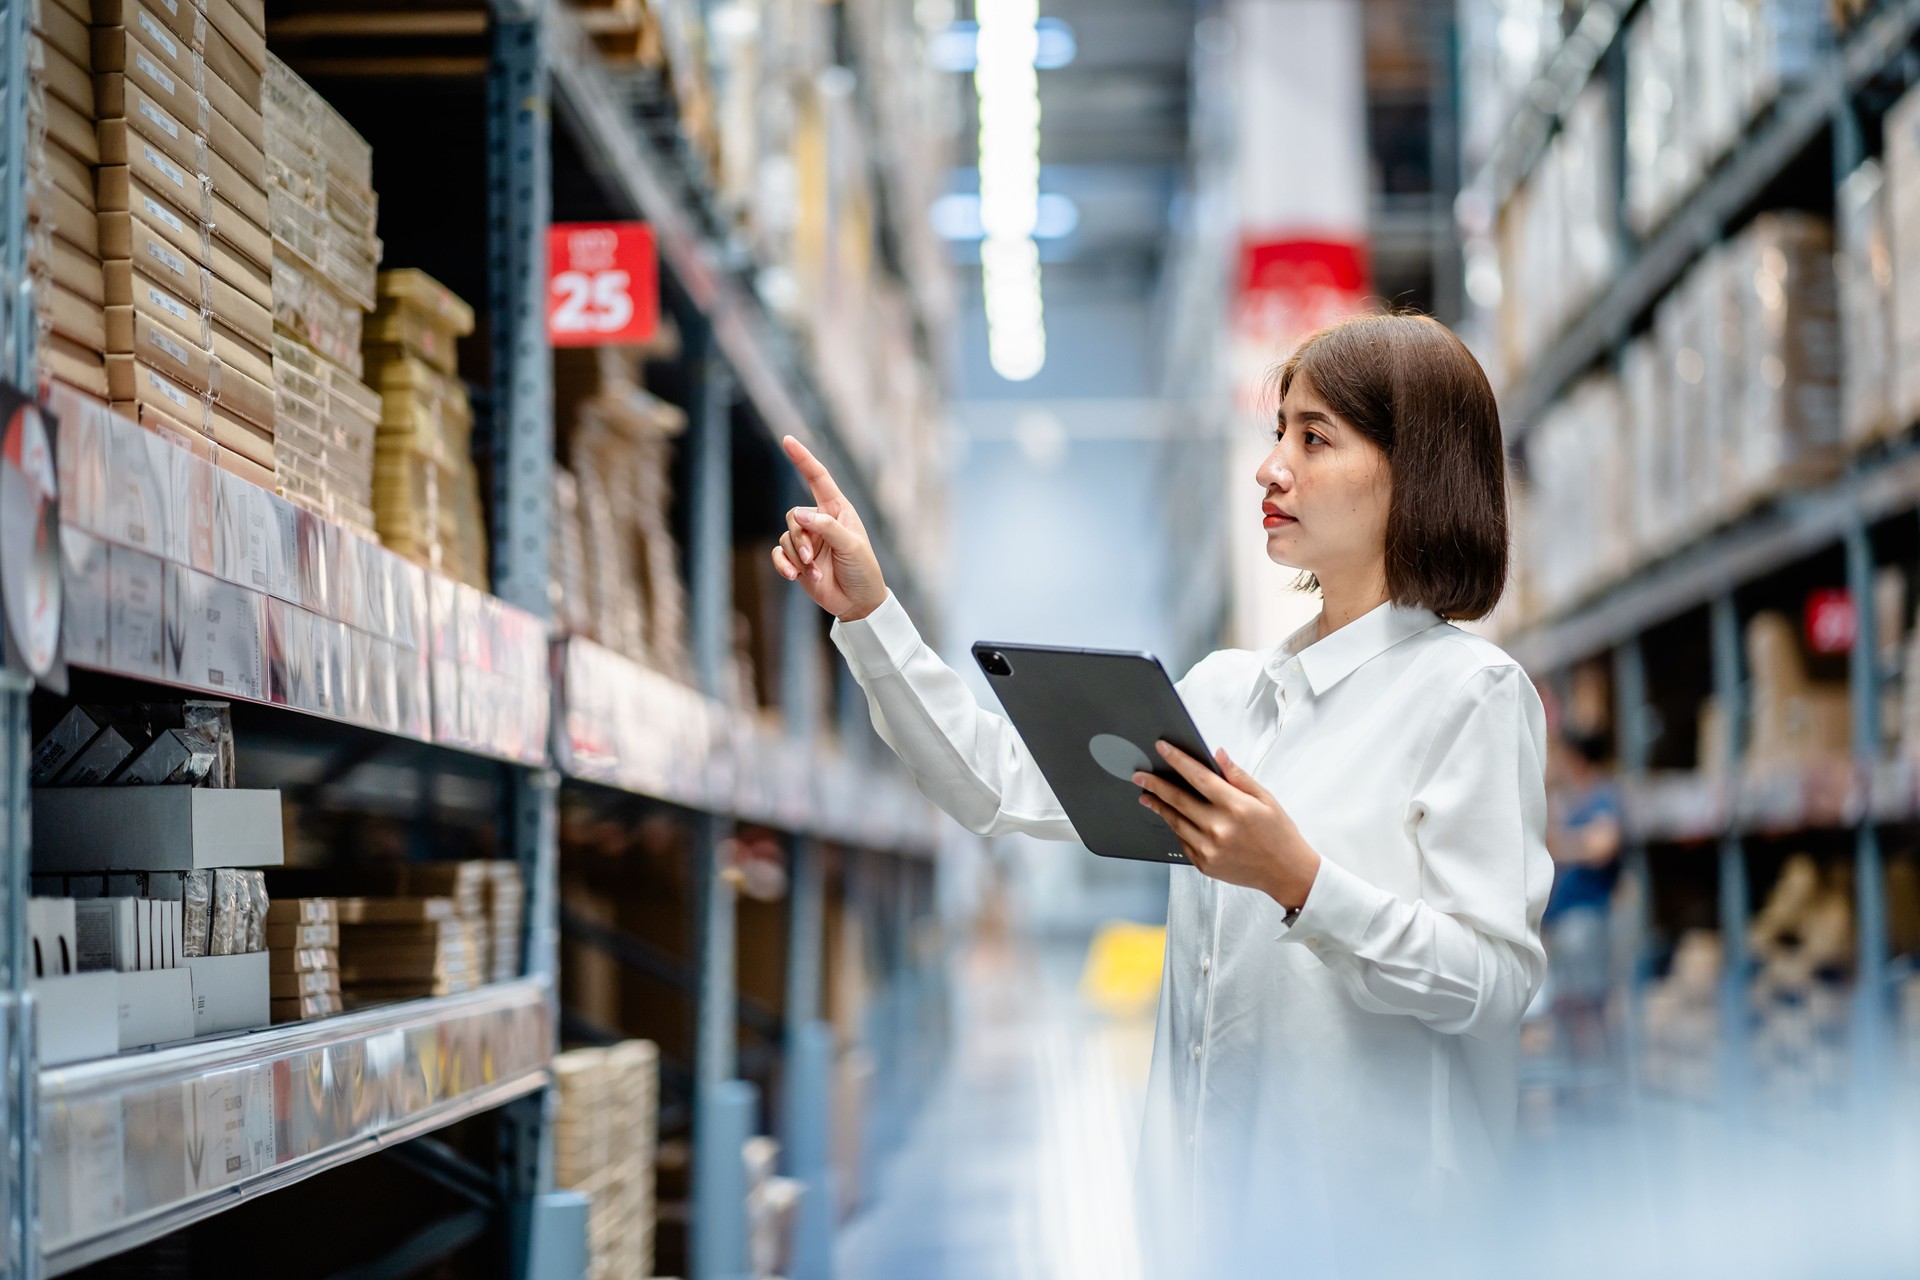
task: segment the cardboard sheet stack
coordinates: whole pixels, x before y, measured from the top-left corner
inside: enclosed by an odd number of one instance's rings
[[[555,519],[564,519],[567,507],[576,512],[577,532],[559,538],[557,590],[564,607],[557,613],[575,632],[690,683],[685,587],[678,573],[679,552],[670,526],[672,439],[685,429],[685,414],[648,392],[640,381],[641,351],[599,347],[555,352],[556,419],[567,431],[568,472],[561,473]],[[592,548],[590,555],[569,548]]]
[[[270,983],[272,1020],[275,1024],[337,1014],[342,1010],[339,953],[338,903],[329,897],[273,900],[267,912],[267,940],[270,951]]]
[[[474,332],[473,310],[443,285],[419,270],[395,270],[379,274],[377,310],[364,331],[367,377],[380,391],[382,407],[374,476],[374,505],[380,538],[392,550],[452,578],[484,590],[488,587],[487,547],[478,476],[471,458],[472,413],[465,388],[458,375],[457,340]]]
[[[339,899],[339,976],[344,1002],[350,1007],[396,1000],[449,995],[469,990],[482,983],[481,932],[477,921],[457,914],[455,899],[444,897],[369,897]]]
[[[574,1050],[558,1054],[552,1062],[559,1101],[555,1138],[555,1177],[558,1187],[581,1192],[589,1197],[590,1280],[625,1280],[652,1275],[655,1209],[654,1182],[658,1097],[658,1052],[654,1043],[635,1040],[604,1048]]]
[[[107,396],[105,360],[105,284],[101,266],[93,170],[99,163],[88,9],[85,0],[35,0],[30,6],[28,121],[28,264],[39,314],[39,354],[42,377],[59,379],[104,400]]]
[[[273,374],[282,430],[276,443],[282,494],[371,538],[374,446],[381,400],[364,382],[361,349],[366,312],[374,306],[375,275],[383,247],[375,232],[377,209],[370,146],[310,87],[277,58],[269,60],[265,82],[266,147],[272,238]]]
[[[1852,968],[1855,952],[1849,876],[1823,875],[1812,856],[1798,853],[1787,860],[1766,902],[1749,925],[1749,948],[1759,967],[1751,993],[1756,1022],[1753,1043],[1754,1058],[1767,1093],[1777,1101],[1798,1104],[1838,1092],[1848,1080],[1847,1040]]]
[[[266,54],[263,8],[257,0],[205,0],[168,5],[157,0],[95,0],[91,41],[99,164],[95,182],[105,301],[104,349],[109,399],[118,413],[173,438],[208,461],[264,486],[273,480],[275,414],[271,365],[271,295],[261,91]]]

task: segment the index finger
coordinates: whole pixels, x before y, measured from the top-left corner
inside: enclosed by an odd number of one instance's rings
[[[1163,756],[1187,782],[1206,799],[1217,803],[1234,789],[1214,771],[1175,745],[1162,739],[1157,744]]]
[[[801,442],[791,435],[783,436],[782,444],[785,451],[802,478],[808,485],[818,504],[825,505],[829,502],[844,502],[844,496],[826,468]]]

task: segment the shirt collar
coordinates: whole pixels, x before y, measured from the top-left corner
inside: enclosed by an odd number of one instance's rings
[[[1441,622],[1437,615],[1425,608],[1399,606],[1388,601],[1321,640],[1314,639],[1321,618],[1317,616],[1267,653],[1248,695],[1249,706],[1271,685],[1284,685],[1290,667],[1304,674],[1306,683],[1317,698],[1377,656]]]

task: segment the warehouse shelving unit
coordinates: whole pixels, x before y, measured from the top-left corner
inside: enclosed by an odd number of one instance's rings
[[[1874,578],[1880,566],[1913,564],[1911,527],[1920,509],[1920,450],[1910,432],[1862,449],[1831,479],[1795,486],[1546,616],[1527,620],[1500,638],[1542,683],[1562,684],[1581,663],[1605,664],[1613,696],[1611,715],[1628,828],[1623,864],[1639,884],[1644,926],[1652,880],[1685,858],[1709,864],[1724,958],[1719,1004],[1721,1098],[1730,1108],[1748,1106],[1753,1083],[1746,1024],[1756,850],[1766,842],[1815,834],[1851,845],[1857,927],[1849,1053],[1853,1083],[1868,1100],[1883,1086],[1892,1015],[1882,843],[1887,827],[1920,821],[1916,760],[1885,757],[1879,724],[1886,671],[1878,654]],[[1500,394],[1510,447],[1518,450],[1544,412],[1586,373],[1609,364],[1684,272],[1768,202],[1782,176],[1829,156],[1835,186],[1864,159],[1863,136],[1878,136],[1878,117],[1915,77],[1920,4],[1893,0],[1839,36],[1812,76],[1780,96],[1644,241],[1623,229],[1618,271]],[[1849,591],[1856,630],[1847,662],[1852,759],[1752,776],[1740,768],[1751,689],[1742,643],[1743,608],[1811,577]],[[1636,0],[1593,0],[1536,81],[1536,91],[1467,182],[1477,215],[1501,207],[1541,158],[1563,111],[1593,76],[1607,76],[1618,94],[1625,68],[1617,52]],[[1722,775],[1652,769],[1663,726],[1654,686],[1668,661],[1707,675],[1694,694],[1715,696],[1724,719]],[[1630,1007],[1637,1008],[1650,962],[1635,963]],[[1616,157],[1625,120],[1615,107]]]
[[[712,236],[684,194],[701,180],[636,121],[570,11],[553,0],[495,0],[487,17],[485,234],[490,360],[493,594],[433,592],[494,623],[523,661],[485,674],[516,681],[536,731],[466,732],[444,717],[405,720],[325,698],[263,712],[277,740],[323,739],[320,783],[335,784],[368,761],[413,768],[427,808],[440,772],[465,775],[496,806],[500,852],[519,861],[528,888],[521,978],[470,992],[54,1069],[38,1067],[23,957],[31,798],[26,784],[31,680],[3,673],[0,796],[7,840],[0,899],[0,1056],[5,1061],[2,1273],[28,1279],[77,1269],[361,1157],[484,1113],[497,1117],[500,1159],[491,1174],[432,1144],[409,1147],[414,1162],[472,1197],[475,1208],[410,1238],[392,1260],[419,1264],[465,1245],[491,1223],[505,1228],[514,1275],[541,1275],[563,1248],[567,1206],[552,1196],[550,1061],[559,1037],[559,804],[563,787],[611,789],[690,813],[698,831],[700,957],[688,980],[699,992],[690,1271],[698,1280],[744,1273],[745,1204],[739,1142],[763,1127],[759,1099],[737,1076],[734,900],[723,851],[737,821],[756,822],[788,833],[791,879],[779,1115],[789,1174],[805,1182],[794,1275],[828,1275],[834,1212],[828,1196],[831,1032],[822,1021],[822,932],[829,847],[900,862],[894,900],[849,899],[901,935],[925,903],[936,826],[903,775],[857,749],[823,766],[813,747],[829,698],[817,684],[820,632],[810,604],[795,591],[788,604],[784,734],[771,733],[718,701],[728,643],[735,429],[801,437],[826,459],[867,519],[894,589],[926,618],[917,569],[898,551],[851,451],[842,446],[798,344],[760,306],[738,253]],[[699,690],[687,689],[585,639],[549,640],[549,510],[555,445],[544,281],[555,105],[574,145],[593,161],[612,198],[653,224],[682,317],[692,379],[690,589]],[[33,314],[24,265],[27,3],[6,0],[0,117],[0,256],[6,372],[22,386],[34,381]],[[224,1107],[245,1112],[246,1142],[226,1160],[180,1182],[181,1145],[127,1146],[135,1111]],[[101,1162],[154,1166],[110,1211],[81,1210],[71,1191],[110,1172]],[[864,705],[842,687],[837,710],[848,742],[867,734]],[[194,682],[112,670],[148,685],[194,690]]]

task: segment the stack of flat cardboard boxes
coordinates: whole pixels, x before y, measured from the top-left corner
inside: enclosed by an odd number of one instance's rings
[[[636,1280],[653,1274],[655,1177],[658,1100],[658,1052],[654,1043],[635,1040],[604,1048],[573,1050],[555,1056],[553,1066],[559,1101],[555,1138],[555,1179],[559,1186],[589,1196],[590,1280]]]
[[[267,912],[272,1020],[275,1024],[337,1014],[342,1008],[339,956],[338,904],[328,897],[273,900]]]
[[[482,982],[481,931],[476,921],[457,914],[455,899],[445,897],[371,897],[339,899],[340,940],[339,975],[345,1003],[350,1007],[394,1000],[442,996],[470,990]]]
[[[272,238],[273,374],[282,430],[277,442],[281,494],[372,538],[373,447],[381,400],[364,382],[361,349],[366,312],[373,307],[375,275],[383,247],[375,233],[377,211],[370,146],[310,87],[277,58],[269,60],[265,81],[266,155]]]
[[[101,268],[94,171],[99,162],[87,0],[35,0],[31,7],[29,115],[29,265],[38,310],[40,370],[44,378],[58,379],[102,399],[107,398],[105,352],[105,283]]]
[[[367,378],[379,389],[383,404],[374,471],[374,505],[380,538],[392,550],[456,580],[484,590],[488,586],[487,547],[477,474],[471,458],[472,414],[465,387],[458,375],[457,342],[475,328],[471,307],[421,270],[382,271],[378,284],[378,308],[364,331]]]
[[[271,292],[261,92],[266,55],[263,6],[256,0],[95,0],[91,40],[99,165],[95,180],[104,281],[107,389],[116,412],[175,438],[206,459],[262,485],[273,482],[275,413],[271,364]]]

